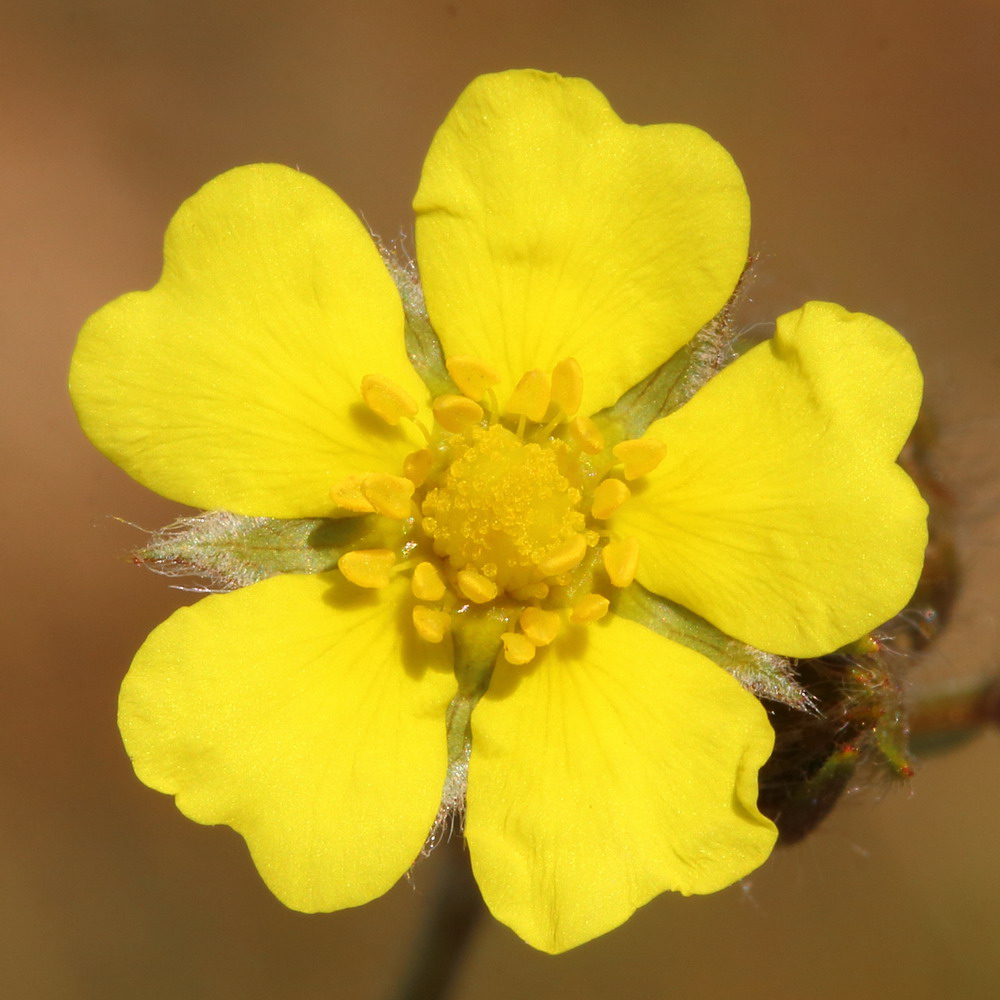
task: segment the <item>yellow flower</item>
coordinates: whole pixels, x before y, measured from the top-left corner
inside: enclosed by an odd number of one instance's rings
[[[740,879],[768,857],[776,831],[757,809],[757,775],[774,739],[762,705],[711,659],[613,611],[638,584],[695,612],[735,639],[786,657],[830,652],[894,615],[910,596],[922,563],[925,505],[894,460],[915,418],[922,385],[910,348],[879,320],[818,302],[779,319],[774,339],[753,348],[636,440],[615,440],[614,421],[590,420],[683,346],[724,307],[746,262],[750,210],[741,177],[728,154],[704,133],[683,125],[625,125],[590,83],[530,71],[479,77],[460,98],[432,142],[415,201],[417,254],[428,313],[455,385],[428,389],[406,355],[401,298],[359,219],[320,182],[287,168],[260,164],[222,174],[181,207],[166,233],[164,274],[154,289],[115,300],[87,322],[74,357],[70,387],[83,427],[96,445],[136,479],[165,496],[194,506],[276,518],[360,517],[356,544],[330,573],[280,576],[179,609],[141,646],[123,687],[119,723],[139,777],[200,823],[226,823],[244,835],[264,880],[287,906],[311,912],[358,905],[386,891],[417,858],[443,801],[461,806],[467,757],[466,836],[477,881],[490,910],[536,948],[559,952],[609,930],[662,890],[707,894]]]

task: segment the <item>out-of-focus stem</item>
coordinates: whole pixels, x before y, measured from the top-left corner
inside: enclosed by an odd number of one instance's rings
[[[908,708],[911,748],[918,757],[949,749],[971,738],[987,726],[1000,726],[1000,677],[985,679],[976,679],[914,691]]]
[[[485,909],[478,887],[472,874],[470,861],[461,836],[442,843],[436,850],[442,854],[438,882],[430,899],[421,929],[414,941],[408,964],[397,988],[391,995],[392,1000],[443,1000],[448,996],[475,929]]]

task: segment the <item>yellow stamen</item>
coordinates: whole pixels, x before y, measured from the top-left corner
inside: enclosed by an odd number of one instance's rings
[[[511,591],[511,595],[515,600],[522,601],[543,600],[548,596],[550,589],[548,585],[542,582],[535,582],[513,590]]]
[[[585,538],[579,534],[573,536],[544,559],[538,563],[538,571],[545,577],[556,576],[574,569],[582,560],[586,553],[587,545]]]
[[[423,421],[415,417],[405,418],[418,429],[425,440],[429,445],[432,441],[432,434]]]
[[[666,446],[660,441],[653,438],[646,437],[621,442],[612,449],[613,455],[623,463],[625,479],[631,481],[646,475],[655,469],[666,455]]]
[[[387,474],[375,473],[365,477],[361,484],[361,491],[375,511],[387,517],[399,520],[403,520],[411,514],[411,498],[415,488],[413,482],[407,478],[392,476]]]
[[[536,647],[534,643],[524,635],[511,632],[501,634],[504,651],[504,655],[507,662],[515,666],[526,665],[534,658]]]
[[[568,358],[559,362],[553,369],[551,381],[551,397],[567,418],[575,416],[581,403],[583,390],[583,382],[582,371],[578,362],[572,358]]]
[[[626,484],[616,478],[609,478],[601,482],[595,490],[592,504],[591,513],[594,518],[601,519],[607,519],[631,496],[631,492]]]
[[[415,605],[411,615],[413,625],[419,637],[430,643],[440,643],[451,627],[451,619],[449,614],[442,610],[430,608],[422,605]]]
[[[498,590],[496,583],[482,574],[470,569],[463,569],[457,575],[458,586],[464,596],[474,603],[482,604],[491,601],[497,596]]]
[[[600,453],[605,447],[604,437],[593,420],[588,417],[575,417],[568,425],[571,434],[585,453],[595,455]]]
[[[418,411],[417,403],[407,392],[391,380],[383,376],[370,374],[363,377],[361,383],[361,395],[366,405],[391,426],[396,426],[403,417],[413,418]]]
[[[470,426],[482,421],[484,414],[483,408],[476,402],[464,396],[450,394],[439,396],[433,401],[432,408],[435,419],[444,429],[457,434]]]
[[[418,564],[414,570],[411,582],[411,588],[415,597],[419,599],[433,602],[441,600],[445,592],[445,584],[437,568],[430,562],[425,561]]]
[[[579,507],[582,491],[563,474],[573,470],[566,446],[560,441],[543,444],[522,442],[507,428],[498,424],[487,428],[476,426],[468,432],[465,441],[452,441],[449,447],[454,457],[447,469],[421,501],[422,529],[433,541],[434,551],[459,569],[473,569],[494,581],[500,590],[512,591],[542,581],[549,574],[543,563],[558,552],[561,573],[581,560],[586,550],[585,517]],[[565,562],[564,545],[575,538],[569,560]]]
[[[637,569],[639,556],[639,544],[636,539],[631,537],[614,540],[608,543],[602,551],[602,559],[604,567],[614,587],[626,587],[633,581]]]
[[[434,462],[434,454],[426,448],[406,455],[403,464],[403,475],[412,482],[415,487],[419,487],[426,481]]]
[[[526,607],[519,617],[519,623],[523,632],[535,646],[544,646],[550,644],[560,632],[561,622],[560,614],[534,607]]]
[[[342,508],[359,513],[372,513],[376,510],[362,492],[362,483],[366,477],[361,475],[349,475],[329,489],[331,498],[336,505]]]
[[[590,593],[578,601],[573,607],[569,616],[571,622],[582,624],[588,624],[598,621],[607,614],[610,603],[608,599],[602,595],[594,593]]]
[[[446,362],[446,367],[457,387],[463,395],[477,402],[481,401],[489,388],[499,383],[500,379],[498,374],[489,366],[474,358],[463,356],[450,358]]]
[[[346,579],[357,586],[364,588],[375,589],[387,586],[390,580],[390,573],[395,562],[395,555],[392,551],[384,549],[373,549],[369,550],[357,550],[343,554],[338,561],[337,567]]]
[[[548,409],[551,396],[551,385],[549,376],[541,370],[535,369],[525,373],[518,382],[508,402],[507,413],[522,415],[535,422],[542,422]]]

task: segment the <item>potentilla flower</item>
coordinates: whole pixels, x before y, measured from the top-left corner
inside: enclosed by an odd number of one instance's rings
[[[751,349],[662,416],[634,418],[651,393],[625,394],[684,348],[727,304],[748,258],[749,206],[742,178],[728,154],[703,132],[683,125],[625,125],[590,83],[524,70],[478,78],[463,94],[432,142],[415,200],[417,261],[430,327],[416,339],[391,275],[363,225],[334,193],[309,176],[275,164],[243,167],[218,176],[181,207],[166,233],[164,274],[153,289],[116,299],[86,323],[72,364],[71,391],[85,431],[99,448],[141,483],[183,504],[257,518],[336,518],[343,529],[336,569],[310,575],[285,573],[176,611],[140,648],[122,689],[119,724],[138,775],[199,823],[226,823],[244,835],[263,879],[287,906],[310,912],[355,906],[383,893],[415,862],[442,808],[462,812],[473,870],[491,912],[535,947],[556,953],[612,929],[659,892],[713,893],[756,869],[773,848],[775,828],[757,809],[757,776],[774,739],[763,705],[711,657],[674,637],[655,614],[642,618],[640,597],[684,610],[761,656],[810,657],[834,651],[893,616],[914,590],[925,544],[925,504],[895,460],[916,416],[922,384],[910,347],[880,320],[817,301],[779,319],[774,338]]]

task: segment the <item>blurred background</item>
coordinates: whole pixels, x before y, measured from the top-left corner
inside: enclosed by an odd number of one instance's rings
[[[147,494],[92,449],[77,428],[63,386],[74,335],[88,313],[122,292],[151,285],[159,274],[161,233],[179,203],[212,176],[235,164],[272,159],[297,166],[327,182],[385,238],[410,230],[410,201],[430,136],[465,83],[481,72],[528,65],[592,79],[627,121],[686,121],[708,130],[732,152],[750,187],[760,264],[743,322],[764,322],[812,297],[882,316],[912,340],[924,365],[965,572],[956,614],[930,657],[910,670],[917,683],[997,670],[997,583],[1000,578],[1000,348],[996,329],[1000,84],[1000,4],[983,0],[842,0],[835,4],[733,0],[197,0],[3,0],[0,4],[0,320],[4,547],[0,802],[0,995],[33,1000],[240,1000],[383,996],[398,972],[434,881],[433,858],[387,896],[360,910],[314,917],[287,912],[266,893],[235,834],[192,824],[134,778],[114,727],[116,688],[144,634],[190,596],[132,565],[127,553],[142,537],[114,517],[156,528],[180,509]],[[492,921],[478,929],[458,988],[464,998],[716,998],[994,998],[1000,981],[1000,739],[995,732],[921,766],[909,789],[859,789],[806,843],[779,853],[748,884],[708,898],[659,897],[618,931],[558,958],[536,954]],[[609,805],[608,838],[630,820]]]

